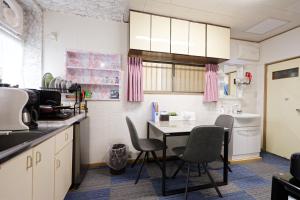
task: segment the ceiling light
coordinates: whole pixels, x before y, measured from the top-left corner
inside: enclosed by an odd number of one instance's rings
[[[247,30],[246,32],[251,33],[258,34],[262,35],[271,31],[277,28],[287,24],[289,22],[287,21],[276,19],[270,18],[261,22]]]

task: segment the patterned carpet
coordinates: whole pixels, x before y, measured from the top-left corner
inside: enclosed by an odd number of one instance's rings
[[[70,191],[65,198],[67,200],[135,200],[139,199],[148,200],[175,200],[184,199],[184,194],[174,195],[165,197],[161,195],[161,173],[159,169],[154,163],[149,163],[144,169],[139,182],[136,186],[134,183],[138,165],[135,168],[127,167],[125,175],[110,175],[108,168],[104,167],[99,168],[88,171],[86,176],[78,190]],[[262,153],[263,160],[246,164],[236,165],[230,165],[234,173],[229,173],[229,184],[225,186],[219,187],[223,196],[223,200],[269,200],[271,193],[271,183],[272,175],[281,172],[289,172],[289,161],[285,159],[266,153]],[[214,189],[207,189],[189,193],[189,200],[195,199],[212,200],[219,199]],[[178,174],[176,179],[167,179],[167,188],[170,189],[182,187],[185,185],[186,169],[184,169]],[[200,183],[207,183],[210,181],[205,173],[199,178],[197,171],[197,167],[193,166],[190,185],[196,185]],[[179,161],[169,161],[167,164],[168,174],[171,174],[177,167]],[[222,170],[210,170],[215,180],[222,180]],[[214,163],[211,165],[219,165],[219,163]]]

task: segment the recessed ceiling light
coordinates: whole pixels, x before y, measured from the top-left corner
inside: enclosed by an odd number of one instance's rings
[[[251,33],[258,34],[262,35],[271,31],[288,23],[290,22],[282,20],[270,18],[261,22],[247,30],[246,32]]]

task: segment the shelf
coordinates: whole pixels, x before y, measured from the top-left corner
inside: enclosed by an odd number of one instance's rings
[[[108,69],[94,68],[79,67],[77,67],[67,66],[67,69],[74,69],[83,70],[87,70],[102,71],[108,71],[117,72],[121,72],[121,70],[117,69]]]
[[[90,101],[120,101],[120,99],[104,99],[98,100],[100,99],[96,99],[90,98],[92,99],[85,98],[85,100]]]

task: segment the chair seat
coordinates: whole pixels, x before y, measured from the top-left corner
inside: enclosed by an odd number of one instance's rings
[[[139,139],[139,143],[141,148],[140,150],[146,152],[155,151],[159,151],[164,149],[165,147],[164,148],[164,144],[161,140],[155,139]]]
[[[176,147],[172,149],[176,156],[178,156],[180,159],[182,157],[186,147],[184,146],[179,146],[181,147]]]

